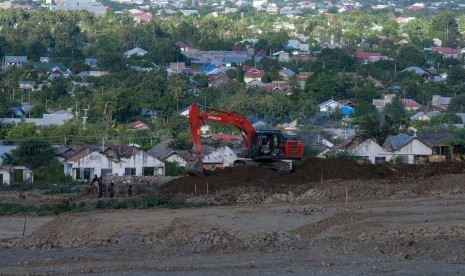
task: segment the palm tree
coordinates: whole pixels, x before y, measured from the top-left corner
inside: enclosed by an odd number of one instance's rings
[[[4,92],[12,97],[12,100],[14,100],[14,89],[16,88],[16,84],[15,80],[11,77],[6,77],[8,78],[4,81],[3,86]]]
[[[116,110],[116,108],[113,102],[109,101],[106,101],[104,107],[103,112],[102,114],[106,122],[110,125],[112,121],[112,116],[113,114]]]
[[[179,111],[179,102],[180,98],[184,97],[186,93],[186,84],[182,79],[178,77],[174,77],[174,78],[170,83],[168,86],[168,90],[169,92],[173,97],[176,102],[177,110],[178,113]]]

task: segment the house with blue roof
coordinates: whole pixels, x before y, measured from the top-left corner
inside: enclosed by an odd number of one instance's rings
[[[16,67],[17,68],[22,68],[27,62],[27,56],[5,56],[4,59],[4,63],[3,65],[5,69],[10,68]]]
[[[411,72],[421,76],[425,79],[429,79],[431,75],[424,70],[418,67],[413,66],[411,67],[406,68],[401,72]]]
[[[84,62],[84,63],[92,68],[96,68],[97,66],[97,59],[93,58],[86,58]]]
[[[348,117],[353,114],[355,113],[355,109],[353,107],[347,106],[341,106],[340,109],[341,113],[345,116]]]
[[[432,118],[437,116],[442,113],[438,111],[432,111],[426,112],[420,111],[410,117],[410,121],[428,121]]]
[[[14,107],[10,108],[10,112],[13,117],[27,117],[30,109],[32,107],[29,105],[25,105],[21,107]]]
[[[140,115],[144,117],[157,117],[158,115],[158,111],[156,110],[144,109],[144,108],[140,110]]]
[[[214,65],[209,65],[204,67],[203,67],[199,69],[202,73],[204,73],[212,70],[216,68],[216,66]]]
[[[412,136],[404,134],[400,134],[396,135],[389,135],[386,139],[382,147],[387,150],[391,155],[389,159],[394,158],[398,158],[404,163],[413,164],[418,163],[425,162],[432,153],[432,149],[426,144],[417,138],[416,133]]]
[[[285,68],[284,68],[278,72],[280,79],[287,81],[288,80],[292,78],[297,76],[297,74],[293,71],[289,69]]]

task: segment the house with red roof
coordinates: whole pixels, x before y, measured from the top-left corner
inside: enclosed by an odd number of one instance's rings
[[[254,81],[261,81],[261,80],[264,76],[265,72],[254,67],[250,67],[246,69],[244,73],[244,82],[247,83]]]
[[[234,84],[234,81],[230,79],[224,73],[220,73],[218,74],[214,74],[208,75],[208,87],[218,87],[224,85]]]
[[[179,47],[182,52],[184,52],[188,50],[189,48],[188,44],[185,43],[181,41],[177,41],[175,44],[175,46]]]
[[[148,125],[147,124],[143,122],[138,120],[139,121],[132,122],[134,123],[129,124],[129,128],[131,129],[138,130],[143,130],[148,129]]]
[[[213,140],[218,141],[222,141],[228,144],[240,144],[242,140],[242,139],[241,135],[237,135],[227,134],[219,133],[221,134],[211,134],[212,141]]]
[[[412,99],[401,99],[402,105],[403,103],[404,108],[406,111],[417,110],[422,110],[424,109],[422,105],[419,104],[419,103]]]
[[[266,51],[262,50],[258,51],[256,55],[259,57],[266,57],[267,55]]]
[[[445,59],[446,58],[450,58],[459,59],[461,54],[461,50],[448,47],[434,47],[430,49],[433,51],[435,51],[443,55]]]
[[[338,103],[342,106],[348,106],[353,108],[354,107],[356,106],[349,100],[338,100],[336,102]]]
[[[354,55],[354,57],[356,60],[364,62],[365,64],[369,62],[375,62],[380,60],[387,59],[387,57],[386,56],[382,56],[381,53],[367,52],[355,52]]]
[[[243,51],[242,47],[241,47],[238,45],[235,45],[231,46],[231,51],[239,51],[237,52],[242,51]]]
[[[152,20],[153,16],[150,12],[134,12],[136,13],[132,13],[132,18],[133,16],[134,21],[139,22],[144,21],[148,22],[148,21]]]

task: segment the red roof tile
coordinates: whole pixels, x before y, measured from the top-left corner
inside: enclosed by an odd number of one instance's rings
[[[252,67],[250,68],[248,68],[244,73],[244,77],[255,78],[262,78],[264,76],[264,72],[256,68]]]
[[[405,108],[422,108],[423,106],[419,104],[419,103],[412,99],[401,99],[402,103],[403,104]]]
[[[371,57],[380,57],[381,55],[381,53],[362,52],[355,52],[354,56],[356,60],[366,60],[370,58]]]
[[[461,54],[460,53],[460,51],[461,50],[448,47],[434,47],[433,46],[432,51],[436,51],[442,54],[453,55]]]
[[[147,124],[143,122],[138,120],[139,121],[136,121],[130,124],[129,127],[133,129],[141,130],[148,129],[148,125]]]
[[[211,136],[213,140],[221,140],[227,143],[239,143],[241,140],[242,139],[240,135],[222,134],[212,134]]]

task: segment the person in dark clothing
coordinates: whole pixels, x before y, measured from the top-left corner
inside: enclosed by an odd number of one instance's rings
[[[108,189],[109,197],[112,198],[114,197],[114,183],[113,181],[109,183]]]
[[[132,193],[132,185],[129,185],[128,188],[128,198],[132,198],[133,194]]]
[[[100,199],[103,195],[104,189],[103,184],[101,176],[98,181],[98,195]]]
[[[98,194],[99,190],[98,192],[99,188],[99,179],[96,174],[95,175],[91,183],[91,184],[94,188],[94,193],[97,194]]]

